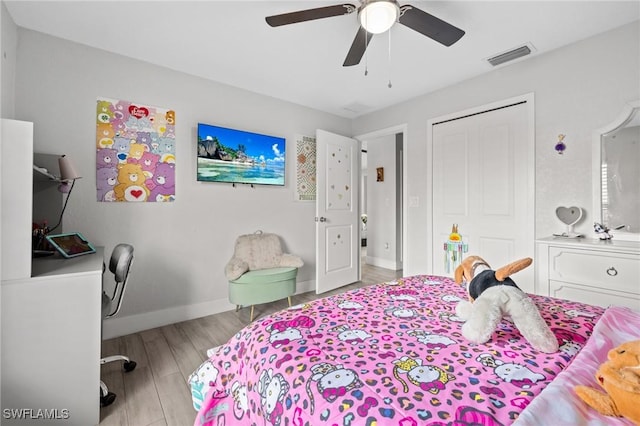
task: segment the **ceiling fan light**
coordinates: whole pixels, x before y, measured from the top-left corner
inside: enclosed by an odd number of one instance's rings
[[[372,1],[366,4],[361,10],[359,16],[361,26],[370,33],[375,34],[383,33],[391,28],[398,18],[399,12],[399,8],[396,2],[392,1],[383,0],[381,1]]]

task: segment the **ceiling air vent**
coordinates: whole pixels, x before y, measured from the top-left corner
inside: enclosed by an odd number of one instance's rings
[[[531,45],[525,45],[520,47],[519,47],[497,55],[489,58],[486,60],[493,66],[497,66],[516,59],[530,54],[532,51]]]
[[[343,107],[343,109],[347,111],[352,113],[359,114],[366,112],[366,111],[371,109],[371,107],[361,103],[357,102],[354,102],[350,104]]]

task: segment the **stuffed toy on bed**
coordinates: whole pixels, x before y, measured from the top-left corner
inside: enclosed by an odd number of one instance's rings
[[[595,375],[596,380],[605,392],[600,391],[590,387],[581,385],[575,387],[576,394],[587,404],[605,416],[614,416],[627,418],[640,426],[640,339],[624,343],[610,350],[607,355],[608,360],[601,364]]]
[[[466,283],[469,301],[460,301],[456,307],[456,314],[466,322],[462,328],[462,333],[465,338],[474,343],[485,343],[490,339],[496,327],[504,316],[510,316],[515,326],[534,348],[545,353],[552,353],[558,351],[558,341],[540,314],[536,306],[526,293],[521,290],[509,276],[529,266],[532,262],[532,258],[525,258],[511,263],[497,270],[493,271],[486,261],[478,256],[467,256],[455,270],[455,281],[459,284]]]

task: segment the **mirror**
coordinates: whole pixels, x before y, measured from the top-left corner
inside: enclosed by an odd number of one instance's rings
[[[570,238],[576,238],[583,237],[583,235],[578,233],[574,233],[574,225],[578,223],[582,219],[583,215],[583,209],[579,207],[558,207],[556,210],[556,215],[560,221],[566,225],[566,231],[561,234],[553,234],[559,236]]]
[[[594,221],[601,223],[610,229],[614,240],[635,241],[640,241],[640,183],[640,100],[628,104],[621,115],[612,123],[594,133],[593,148],[593,181]]]

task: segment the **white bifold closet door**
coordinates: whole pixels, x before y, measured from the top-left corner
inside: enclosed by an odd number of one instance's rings
[[[467,255],[480,255],[495,269],[522,257],[534,256],[534,217],[533,128],[531,106],[525,101],[444,121],[432,123],[433,141],[433,268],[436,275],[453,275],[445,272],[443,244],[447,241],[453,224],[458,224],[458,230],[469,247]],[[534,267],[529,267],[513,277],[517,284],[525,291],[532,292],[534,288]]]

